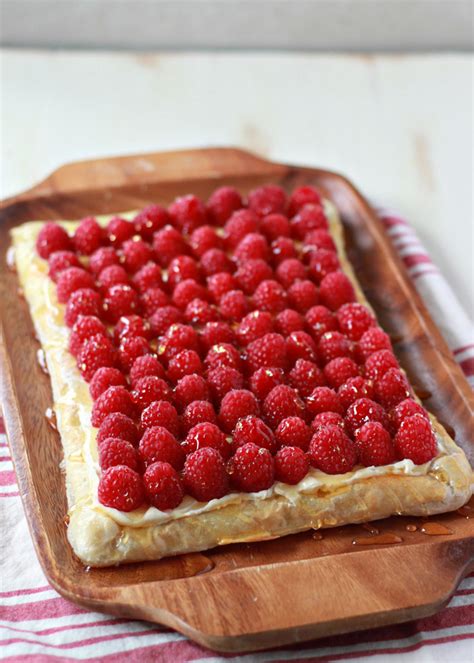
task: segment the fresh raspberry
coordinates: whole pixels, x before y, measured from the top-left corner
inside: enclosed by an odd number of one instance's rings
[[[86,381],[90,381],[98,368],[116,366],[116,352],[110,340],[102,334],[96,334],[86,339],[83,343],[78,356],[78,366],[82,376]]]
[[[232,443],[234,451],[239,447],[248,443],[252,443],[259,447],[267,448],[272,454],[276,453],[278,446],[275,436],[272,430],[258,417],[252,415],[243,418],[238,421],[234,429]]]
[[[133,392],[132,393],[132,398],[135,404],[138,406],[139,410],[143,410],[156,401],[172,401],[172,394],[170,388],[164,380],[156,376],[152,375],[141,378],[135,383]]]
[[[221,455],[215,448],[205,447],[196,451],[188,456],[185,463],[183,477],[185,487],[188,493],[198,501],[205,502],[222,497],[228,492],[229,488],[228,478],[224,461]]]
[[[315,203],[308,203],[299,209],[298,213],[291,218],[291,227],[293,235],[301,240],[305,239],[311,231],[325,230],[328,226],[327,220],[322,205]]]
[[[99,446],[105,439],[110,437],[123,439],[135,446],[138,444],[139,436],[137,428],[132,419],[122,413],[116,412],[106,416],[98,429],[96,441]]]
[[[264,236],[259,233],[250,233],[243,238],[237,247],[234,252],[234,257],[240,267],[240,265],[249,260],[263,260],[268,262],[270,255],[269,247],[267,241]]]
[[[169,431],[174,437],[178,438],[180,430],[178,414],[174,406],[168,400],[159,400],[151,403],[141,412],[140,422],[142,429],[146,429],[154,427],[161,427]]]
[[[90,256],[89,263],[89,267],[92,273],[97,277],[101,273],[103,269],[112,265],[119,265],[119,256],[113,247],[107,246],[109,247],[100,247]]]
[[[172,433],[164,427],[160,426],[153,426],[146,429],[140,441],[138,449],[140,456],[146,467],[156,462],[164,462],[168,463],[176,470],[181,470],[183,466],[185,458],[185,454],[181,446]]]
[[[103,231],[94,217],[85,217],[80,223],[76,229],[73,236],[73,243],[76,251],[81,254],[86,255],[90,255],[100,247],[103,237]]]
[[[115,324],[121,316],[131,315],[139,312],[139,300],[136,291],[129,285],[120,284],[115,285],[108,289],[105,295],[103,304],[106,317],[110,322]]]
[[[169,327],[161,341],[158,350],[158,354],[161,355],[168,361],[182,350],[190,349],[199,352],[199,339],[196,330],[187,325],[176,323]]]
[[[174,290],[172,297],[173,303],[180,309],[184,310],[193,299],[198,299],[207,300],[207,293],[204,287],[193,279],[186,279],[177,284]]]
[[[177,256],[188,253],[188,248],[186,242],[178,231],[170,225],[169,224],[154,234],[153,239],[153,247],[157,261],[163,267],[167,267],[171,260]]]
[[[105,337],[107,334],[107,330],[101,321],[96,316],[80,316],[74,325],[69,341],[69,350],[73,356],[77,357],[85,341],[96,335],[102,335]]]
[[[214,345],[225,343],[233,344],[235,340],[235,335],[228,323],[221,321],[211,321],[206,323],[204,327],[200,332],[200,339],[204,348],[208,350]]]
[[[187,454],[193,453],[198,449],[207,447],[216,449],[221,455],[224,460],[228,460],[232,453],[232,445],[227,439],[225,435],[215,424],[208,422],[202,422],[192,427],[189,431],[183,446]]]
[[[263,401],[273,388],[284,383],[285,376],[284,372],[281,368],[271,367],[262,367],[255,371],[250,378],[250,387],[252,391],[260,401]]]
[[[342,404],[338,395],[333,389],[323,386],[319,386],[314,389],[306,401],[306,405],[312,417],[324,412],[335,412],[342,415],[343,413],[343,409]]]
[[[260,368],[271,367],[280,368],[284,369],[287,365],[287,347],[285,339],[279,334],[273,333],[269,333],[251,342],[247,347],[247,365],[251,372],[253,372]]]
[[[338,357],[347,357],[351,355],[352,351],[352,345],[344,335],[337,331],[325,332],[320,338],[317,347],[319,356],[324,364],[325,364]]]
[[[231,260],[223,250],[216,248],[211,248],[202,255],[200,263],[203,270],[206,276],[211,276],[218,273],[225,272],[233,273],[235,267]]]
[[[370,399],[366,398],[360,398],[352,403],[347,410],[345,418],[347,428],[351,435],[354,435],[358,428],[359,428],[369,421],[376,421],[384,425],[386,424],[387,418],[381,405]]]
[[[371,312],[364,306],[358,303],[349,303],[342,306],[336,314],[341,332],[345,334],[351,341],[358,341],[367,330],[375,324],[375,319]]]
[[[121,386],[112,386],[100,395],[93,405],[91,420],[93,427],[99,427],[107,416],[112,413],[119,412],[133,419],[135,411],[134,405],[130,394],[127,389]]]
[[[311,430],[304,420],[299,417],[292,416],[284,419],[280,422],[275,432],[276,439],[279,447],[297,447],[304,451],[307,451],[312,435]]]
[[[243,418],[250,415],[259,415],[259,406],[254,394],[246,389],[236,389],[229,392],[223,397],[220,408],[219,419],[224,431],[228,432],[232,432],[239,419]]]
[[[262,409],[265,419],[273,430],[279,425],[282,420],[293,416],[305,418],[305,406],[302,400],[296,391],[292,388],[286,385],[280,385],[273,388],[264,400]]]
[[[57,281],[57,293],[58,301],[63,304],[67,303],[71,295],[77,290],[85,288],[95,289],[95,284],[92,275],[84,269],[77,267],[69,267],[60,272]]]
[[[127,383],[125,377],[122,372],[117,369],[118,368],[104,366],[96,370],[90,382],[89,387],[90,393],[93,400],[96,400],[105,390],[111,386],[121,386],[126,387]]]
[[[146,496],[149,503],[160,511],[164,511],[176,508],[182,501],[184,496],[184,492],[180,477],[174,468],[168,462],[156,462],[148,466],[143,476],[143,482]]]
[[[124,512],[129,512],[138,508],[143,504],[145,497],[145,493],[141,477],[136,471],[124,465],[118,465],[109,468],[103,472],[99,480],[98,493],[98,498],[100,503],[105,506],[117,509]]]
[[[245,346],[273,331],[273,324],[271,315],[267,312],[257,311],[253,311],[244,317],[241,321],[236,330],[237,339],[242,346]]]
[[[258,218],[252,210],[242,209],[233,213],[224,226],[224,239],[226,246],[230,249],[236,248],[242,239],[249,234],[257,232],[258,228]]]
[[[324,306],[318,305],[311,308],[306,312],[305,320],[314,339],[317,341],[327,332],[333,331],[337,331],[338,327],[337,319],[334,314]]]
[[[211,195],[207,203],[207,210],[214,224],[220,226],[224,224],[235,211],[239,210],[243,206],[242,199],[239,193],[234,187],[228,186],[222,186],[214,191]]]
[[[310,185],[303,185],[296,188],[292,193],[289,200],[288,213],[290,217],[294,216],[301,208],[308,204],[321,204],[322,201],[321,196],[317,190]]]
[[[272,241],[280,237],[289,237],[291,233],[290,224],[287,217],[282,214],[269,214],[263,218],[260,224],[260,232],[265,235],[268,241]]]
[[[208,371],[207,379],[211,392],[212,396],[218,404],[226,394],[232,390],[237,390],[242,389],[244,382],[243,376],[237,369],[227,366],[222,365]]]
[[[48,259],[48,263],[49,269],[48,273],[51,279],[56,283],[61,272],[70,267],[80,267],[81,264],[76,254],[71,251],[65,250],[61,250],[52,252]]]
[[[188,304],[185,310],[185,318],[187,322],[197,325],[203,325],[209,322],[216,321],[219,317],[219,313],[215,307],[203,299],[195,298]]]
[[[132,280],[134,285],[140,293],[144,293],[151,288],[159,287],[159,288],[163,287],[162,273],[160,268],[155,262],[148,262],[135,273]]]
[[[307,233],[304,238],[304,250],[305,256],[311,260],[311,257],[315,251],[323,249],[336,252],[336,246],[329,232],[324,229],[314,229]]]
[[[168,379],[175,383],[186,375],[197,374],[202,374],[203,368],[199,355],[194,350],[183,350],[177,354],[170,360],[167,373]]]
[[[220,366],[227,366],[240,371],[242,367],[241,359],[239,353],[234,346],[227,343],[223,343],[212,346],[208,352],[205,359],[205,363],[209,371]]]
[[[255,189],[248,194],[248,207],[260,216],[266,216],[275,213],[284,213],[286,206],[286,193],[282,188],[276,185],[268,184]]]
[[[394,433],[398,430],[403,420],[414,415],[419,415],[423,417],[429,422],[429,416],[426,410],[421,405],[411,398],[407,398],[399,403],[389,411],[389,420],[390,426]]]
[[[141,336],[147,339],[151,339],[152,337],[151,327],[148,321],[137,315],[129,315],[127,316],[121,316],[114,328],[114,339],[116,344],[120,344],[121,340],[128,337]]]
[[[306,279],[306,268],[297,258],[290,258],[281,261],[276,270],[276,276],[284,288],[288,288],[297,281]]]
[[[275,317],[275,331],[286,337],[293,332],[298,331],[303,331],[305,327],[305,321],[302,315],[293,309],[284,309]]]
[[[273,314],[277,314],[287,307],[287,295],[284,289],[277,281],[271,280],[264,280],[259,285],[254,294],[254,302],[255,306],[258,310],[267,311]]]
[[[187,405],[182,416],[181,423],[183,432],[186,433],[192,428],[198,424],[207,422],[217,424],[217,417],[213,406],[207,399],[202,401],[194,401]]]
[[[375,394],[376,400],[380,402],[386,409],[393,407],[411,396],[411,389],[406,377],[398,368],[391,368],[380,378],[375,383]]]
[[[392,349],[390,338],[383,330],[378,327],[371,327],[361,336],[359,343],[359,348],[363,358],[366,360],[374,353],[381,350],[387,350],[391,351]]]
[[[231,477],[232,484],[239,490],[250,493],[268,489],[274,484],[274,462],[271,453],[266,449],[251,443],[248,443],[239,447],[231,459],[228,464],[228,471]]]
[[[373,388],[372,384],[359,375],[348,379],[345,383],[340,386],[338,390],[338,394],[345,411],[352,403],[361,398],[365,398],[372,399],[374,394]]]
[[[318,285],[326,275],[340,269],[340,263],[336,252],[323,248],[321,248],[312,250],[309,254],[309,265],[308,269],[309,275]]]
[[[149,322],[152,330],[153,336],[160,336],[166,333],[171,326],[177,323],[182,323],[184,319],[182,312],[174,306],[164,306],[157,308],[149,318]]]
[[[284,260],[292,258],[296,258],[298,254],[292,239],[284,237],[280,237],[272,242],[271,247],[271,251],[273,259],[273,264],[278,265]]]
[[[137,471],[138,466],[138,459],[136,450],[132,444],[120,438],[109,437],[103,440],[99,446],[98,450],[99,454],[99,465],[103,471],[111,467],[119,465],[123,465]]]
[[[432,428],[431,423],[422,416],[417,414],[408,417],[402,421],[394,439],[395,450],[398,458],[402,459],[406,458],[418,465],[428,462],[438,454],[437,441]]]
[[[219,302],[221,298],[225,293],[238,288],[237,282],[233,275],[227,272],[221,272],[207,278],[207,288],[215,302]]]
[[[111,244],[115,247],[119,247],[126,241],[132,237],[135,233],[134,224],[120,217],[113,217],[108,223],[106,229],[106,234]]]
[[[168,266],[168,281],[169,287],[173,290],[178,283],[187,279],[191,279],[197,282],[201,281],[201,273],[198,265],[194,259],[187,255],[179,255],[171,260]]]
[[[183,409],[190,403],[194,401],[201,401],[210,400],[210,392],[209,387],[205,379],[201,375],[193,374],[183,376],[177,383],[174,392],[174,399],[178,406]]]
[[[126,240],[122,246],[122,256],[121,260],[128,273],[135,273],[138,271],[148,263],[153,261],[153,251],[151,245],[141,239],[135,239]]]
[[[318,302],[319,298],[317,288],[313,282],[309,280],[301,280],[293,284],[288,290],[288,300],[291,306],[303,314],[307,312],[310,308],[315,306]]]
[[[313,466],[328,474],[341,474],[351,471],[356,463],[357,459],[357,451],[355,445],[338,426],[330,425],[317,429],[310,443],[309,450],[310,461]]]
[[[359,375],[359,368],[355,362],[348,357],[337,357],[326,364],[324,368],[324,375],[330,387],[337,389],[345,383],[346,381]]]
[[[364,371],[366,378],[373,380],[379,380],[390,368],[398,368],[398,361],[390,350],[380,350],[371,354],[368,358],[365,363]]]
[[[323,373],[320,369],[314,362],[303,359],[298,359],[289,374],[290,384],[296,389],[302,397],[309,397],[316,387],[326,386],[326,382]]]
[[[54,222],[48,222],[43,225],[38,235],[36,242],[36,249],[40,257],[44,259],[48,259],[52,253],[59,251],[69,251],[72,246],[71,240],[64,228]]]
[[[159,205],[154,204],[145,208],[137,214],[133,221],[135,232],[139,234],[145,241],[151,241],[155,232],[156,232],[165,226],[169,220],[168,214],[165,208]]]
[[[185,233],[190,233],[198,227],[204,225],[208,222],[208,217],[206,208],[202,201],[195,195],[191,194],[176,198],[174,202],[169,206],[168,211],[174,226]]]
[[[220,312],[225,319],[234,322],[239,322],[248,312],[250,307],[247,299],[244,293],[240,290],[231,290],[223,295],[219,303],[219,308]]]
[[[111,266],[104,268],[100,273],[97,279],[97,282],[101,291],[105,293],[110,288],[117,285],[128,285],[130,281],[129,277],[124,268],[120,265],[111,265]]]
[[[355,441],[358,452],[359,462],[365,466],[376,466],[389,464],[395,462],[395,450],[390,435],[381,423],[372,421],[365,424],[355,432]]]
[[[217,234],[216,229],[211,226],[207,225],[198,228],[193,232],[190,238],[190,245],[195,256],[200,257],[204,255],[208,250],[214,248],[221,249],[224,245],[222,238]]]
[[[291,332],[286,341],[286,349],[289,362],[292,366],[298,359],[304,359],[308,361],[316,362],[317,358],[317,353],[316,346],[310,335],[303,331]]]
[[[309,469],[309,461],[307,456],[301,448],[293,446],[285,446],[276,453],[274,461],[275,469],[275,476],[276,480],[292,485],[298,484],[306,475]]]
[[[140,299],[144,312],[147,317],[151,317],[158,309],[169,305],[169,299],[165,292],[159,287],[151,287],[146,292],[141,295]]]
[[[139,356],[134,360],[130,370],[130,375],[129,375],[132,387],[135,387],[138,381],[142,378],[149,376],[155,376],[159,378],[164,379],[166,375],[164,368],[156,356],[152,354],[146,354]]]
[[[65,321],[67,326],[72,327],[75,323],[79,316],[91,316],[100,317],[102,313],[102,301],[100,296],[96,291],[89,288],[81,288],[81,289],[74,291],[67,302],[65,313]]]
[[[335,271],[326,275],[322,280],[320,284],[319,293],[321,303],[331,310],[335,311],[344,304],[355,301],[355,293],[352,284],[346,275],[339,271]]]
[[[249,295],[253,294],[260,283],[265,280],[271,279],[273,274],[271,267],[263,259],[252,259],[242,263],[234,275],[239,285],[245,293]]]
[[[316,415],[311,423],[311,430],[315,432],[322,426],[332,425],[340,427],[345,433],[346,431],[345,422],[342,416],[335,412],[323,412]]]
[[[131,336],[130,337],[126,337],[121,340],[119,348],[119,357],[120,363],[124,371],[129,372],[136,359],[141,356],[152,353],[152,351],[148,342],[143,336]]]

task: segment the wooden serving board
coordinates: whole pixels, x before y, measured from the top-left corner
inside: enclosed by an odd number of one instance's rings
[[[419,618],[443,608],[462,576],[474,565],[474,507],[439,517],[424,528],[429,531],[446,527],[445,534],[432,537],[420,531],[425,522],[412,518],[392,518],[376,524],[381,534],[396,534],[402,542],[385,546],[361,526],[348,526],[318,533],[304,533],[262,543],[226,546],[204,553],[115,568],[86,570],[73,555],[66,539],[64,480],[58,467],[62,456],[59,437],[49,426],[44,413],[52,403],[49,379],[36,363],[37,344],[26,304],[18,294],[18,279],[5,265],[11,227],[32,219],[79,218],[89,214],[110,213],[141,207],[151,202],[168,203],[178,194],[193,192],[206,198],[218,184],[234,184],[244,193],[258,185],[274,181],[288,189],[307,182],[318,186],[338,205],[346,229],[351,258],[366,293],[385,329],[392,335],[397,354],[425,403],[454,434],[473,462],[472,417],[474,395],[403,268],[373,210],[344,177],[326,171],[271,163],[236,149],[204,149],[99,160],[65,165],[31,190],[0,204],[0,310],[2,317],[0,356],[2,409],[21,494],[38,557],[51,584],[66,598],[92,608],[122,616],[146,619],[175,628],[205,646],[222,651],[248,651]],[[353,544],[369,536],[371,545]]]

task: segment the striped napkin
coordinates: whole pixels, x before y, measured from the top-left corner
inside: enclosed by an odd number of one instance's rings
[[[117,618],[86,610],[60,597],[48,583],[36,559],[23,512],[2,422],[0,418],[0,657],[7,661],[65,662],[78,660],[141,663],[161,661],[176,663],[187,661],[262,663],[266,661],[335,661],[370,658],[371,663],[380,663],[389,661],[422,660],[426,663],[466,662],[472,663],[474,646],[474,573],[464,579],[446,608],[437,615],[405,624],[323,639],[291,647],[254,654],[220,656],[193,643],[180,634],[148,623]],[[466,376],[474,386],[474,339],[473,328],[451,289],[431,260],[410,225],[404,220],[385,210],[378,210],[384,225],[435,321],[441,330]]]

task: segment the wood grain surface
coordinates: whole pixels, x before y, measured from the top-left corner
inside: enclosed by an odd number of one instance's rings
[[[345,227],[350,257],[365,291],[386,330],[392,335],[395,351],[427,407],[446,425],[473,462],[472,417],[474,395],[406,274],[381,225],[368,204],[344,177],[325,171],[271,163],[236,149],[207,149],[98,160],[65,165],[33,189],[1,204],[0,219],[0,355],[2,408],[22,499],[38,556],[51,584],[65,597],[89,607],[123,616],[142,618],[171,626],[203,645],[222,651],[248,651],[407,620],[433,613],[445,605],[461,577],[472,567],[474,556],[474,507],[424,521],[413,518],[393,518],[374,524],[381,534],[397,536],[400,543],[387,544],[359,525],[290,536],[268,542],[234,545],[164,560],[115,568],[87,570],[73,555],[66,539],[66,500],[64,484],[59,468],[62,452],[59,438],[43,415],[52,402],[49,379],[36,363],[37,346],[27,305],[18,293],[17,276],[6,267],[10,228],[31,219],[79,218],[88,214],[111,213],[136,208],[151,202],[169,203],[176,195],[191,192],[206,197],[216,186],[229,182],[245,193],[261,183],[276,182],[288,189],[303,183],[315,184],[338,205]],[[362,545],[368,537],[371,545]]]

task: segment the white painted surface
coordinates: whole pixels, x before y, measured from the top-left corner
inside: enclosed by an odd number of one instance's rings
[[[393,56],[349,56],[306,54],[133,54],[3,51],[2,55],[1,132],[1,194],[4,198],[32,185],[64,162],[92,157],[208,145],[238,145],[277,160],[319,166],[343,172],[371,198],[393,208],[411,220],[434,259],[453,286],[472,317],[474,283],[473,256],[473,99],[473,61],[471,55]]]

